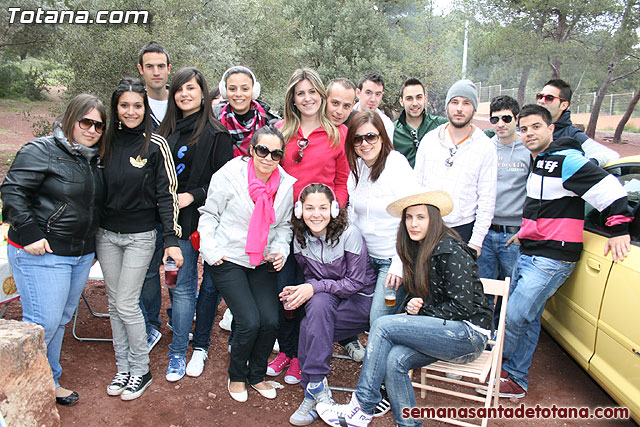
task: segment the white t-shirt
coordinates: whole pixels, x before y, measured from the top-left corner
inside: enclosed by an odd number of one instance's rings
[[[160,123],[164,119],[167,109],[168,104],[168,100],[156,100],[148,96],[148,102],[152,112],[156,118]]]

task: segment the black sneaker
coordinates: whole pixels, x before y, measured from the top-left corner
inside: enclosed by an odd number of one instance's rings
[[[378,403],[374,409],[373,417],[380,417],[386,414],[391,408],[390,401],[389,403],[388,396],[384,383],[381,384],[380,391],[382,396],[382,400]]]
[[[118,372],[114,377],[107,387],[107,394],[111,396],[117,396],[121,394],[127,385],[129,381],[130,376],[129,372]]]
[[[133,400],[141,396],[146,389],[152,382],[152,377],[150,371],[143,375],[144,376],[131,375],[127,384],[121,395],[121,400]]]

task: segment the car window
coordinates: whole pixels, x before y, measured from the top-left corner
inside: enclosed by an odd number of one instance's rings
[[[627,192],[630,208],[634,216],[634,220],[630,226],[630,230],[631,240],[634,245],[640,246],[640,165],[626,165],[607,168],[608,172],[617,177]],[[585,229],[604,236],[608,236],[609,234],[604,226],[604,219],[594,207],[585,202]]]

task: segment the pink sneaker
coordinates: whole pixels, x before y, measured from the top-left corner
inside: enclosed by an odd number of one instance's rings
[[[276,376],[280,375],[287,366],[289,366],[291,359],[284,354],[286,353],[280,352],[273,361],[268,364],[266,375],[271,376]]]
[[[300,383],[301,379],[301,370],[298,358],[294,358],[290,360],[289,367],[286,374],[284,378],[285,383],[290,384],[296,384]]]

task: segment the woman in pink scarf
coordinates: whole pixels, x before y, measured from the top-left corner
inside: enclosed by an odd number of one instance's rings
[[[235,327],[230,354],[228,390],[233,399],[244,403],[248,398],[247,383],[262,396],[271,399],[276,398],[276,390],[264,381],[268,358],[277,335],[279,302],[276,274],[271,269],[264,258],[269,258],[275,271],[280,271],[289,252],[291,233],[290,222],[293,205],[293,185],[296,180],[278,165],[284,154],[284,138],[277,129],[267,126],[256,131],[251,140],[248,157],[235,157],[213,175],[205,204],[200,210],[201,215],[198,228],[201,238],[201,254],[205,262],[205,270],[211,277],[234,315]]]

